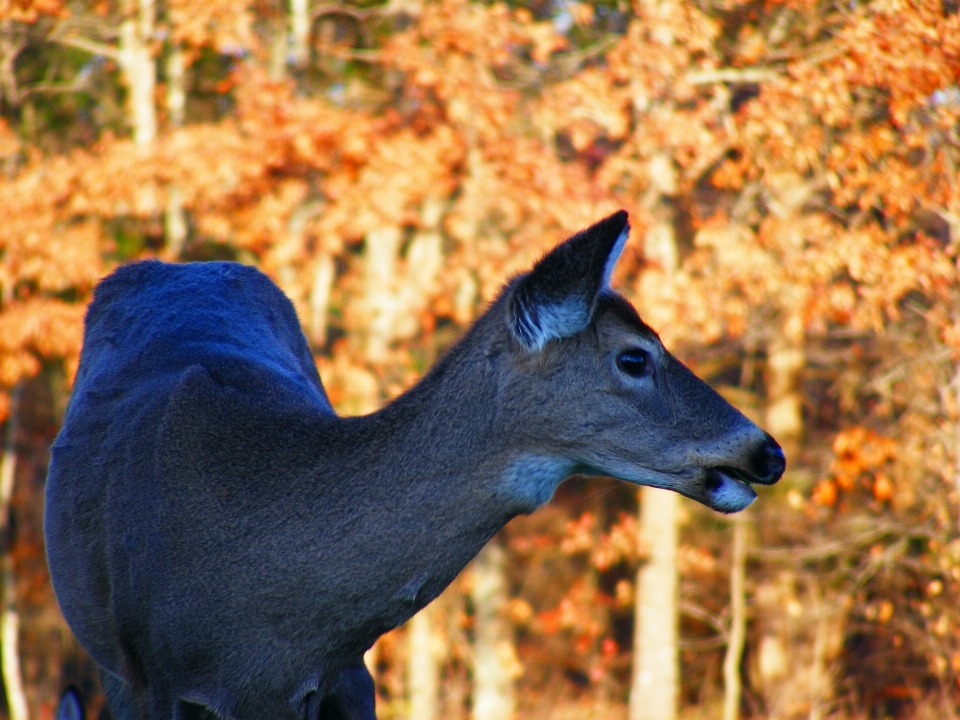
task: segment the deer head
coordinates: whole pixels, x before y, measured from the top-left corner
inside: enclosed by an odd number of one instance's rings
[[[491,312],[500,317],[508,329],[509,372],[504,393],[516,410],[502,413],[517,443],[519,456],[507,476],[503,491],[527,511],[547,500],[560,479],[574,473],[609,476],[634,483],[673,490],[722,512],[735,512],[745,508],[757,497],[751,485],[776,483],[786,466],[780,446],[669,353],[653,330],[641,320],[631,305],[609,287],[609,277],[629,233],[626,213],[621,211],[576,235],[549,253],[529,273],[513,279]]]

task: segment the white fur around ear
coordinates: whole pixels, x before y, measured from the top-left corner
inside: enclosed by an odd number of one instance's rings
[[[559,245],[541,259],[526,276],[519,278],[511,287],[510,315],[511,331],[520,344],[529,351],[539,351],[551,340],[571,337],[586,329],[591,320],[599,295],[608,288],[612,271],[622,251],[629,234],[627,213],[621,210],[579,233]]]
[[[571,296],[558,303],[545,302],[524,304],[518,303],[516,316],[514,320],[514,330],[517,337],[528,351],[541,350],[549,340],[572,336],[586,328],[590,321],[590,309],[579,296]]]
[[[630,226],[628,223],[618,236],[604,266],[602,285],[603,288],[609,288],[612,272],[624,248],[630,232]]]

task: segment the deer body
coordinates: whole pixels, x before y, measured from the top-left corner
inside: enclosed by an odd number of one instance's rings
[[[64,426],[53,448],[45,520],[51,576],[66,620],[99,666],[116,720],[218,717],[240,720],[372,719],[372,687],[360,656],[380,635],[404,622],[437,595],[508,520],[547,501],[558,483],[573,473],[601,474],[671,488],[726,512],[740,510],[756,496],[745,482],[774,483],[784,469],[779,447],[667,353],[626,302],[605,286],[627,232],[622,212],[579,234],[546,257],[531,273],[515,279],[457,345],[412,389],[372,416],[341,419],[331,410],[291,304],[269,280],[253,269],[226,262],[178,266],[149,262],[122,268],[100,285],[88,313],[83,356]],[[649,364],[649,374],[634,375],[638,364]]]

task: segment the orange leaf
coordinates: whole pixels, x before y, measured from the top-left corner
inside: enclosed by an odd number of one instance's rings
[[[883,473],[877,472],[873,485],[873,492],[874,496],[878,502],[885,502],[891,500],[893,495],[893,486],[891,480]]]
[[[816,504],[829,507],[834,505],[837,500],[837,489],[835,483],[831,480],[821,480],[814,488],[811,498]]]

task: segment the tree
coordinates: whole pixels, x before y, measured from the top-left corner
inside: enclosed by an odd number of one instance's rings
[[[472,565],[472,582],[471,595],[474,611],[474,648],[472,714],[473,720],[512,720],[515,712],[515,698],[514,679],[516,661],[510,636],[511,632],[505,612],[508,599],[504,579],[505,550],[498,541],[492,541],[481,552]]]
[[[11,720],[27,720],[29,714],[21,674],[19,643],[20,624],[16,593],[16,576],[9,542],[12,535],[10,527],[10,510],[17,460],[15,441],[21,389],[19,385],[14,392],[12,406],[7,422],[6,433],[0,465],[0,530],[3,540],[2,560],[0,570],[2,577],[3,609],[0,613],[0,649],[2,653],[2,675]]]
[[[22,386],[20,468],[11,507],[19,520],[11,548],[18,584],[25,691],[32,711],[56,690],[60,652],[41,619],[51,598],[29,538],[37,491],[28,479],[43,465],[42,439],[55,431],[56,386],[67,385],[79,351],[82,311],[96,280],[117,263],[157,254],[256,263],[277,280],[297,306],[333,400],[343,412],[367,412],[414,381],[509,277],[573,229],[621,206],[629,209],[635,232],[615,279],[672,349],[723,389],[766,411],[767,428],[787,445],[790,476],[757,503],[744,553],[743,713],[869,712],[902,718],[926,705],[949,717],[958,693],[958,513],[957,270],[960,53],[957,10],[950,2],[795,2],[479,3],[460,0],[322,5],[175,0],[161,5],[37,2],[26,0],[0,8],[0,207],[0,418],[6,418],[13,389]],[[636,494],[596,480],[562,487],[553,505],[507,530],[499,583],[512,589],[503,618],[524,669],[516,690],[518,715],[571,706],[586,712],[622,712],[631,684],[634,603],[645,596],[634,580],[641,553],[667,547],[663,533],[649,549],[638,541]],[[730,612],[738,593],[725,569],[734,566],[729,525],[682,503],[676,537],[678,706],[716,710],[724,648],[736,659]],[[403,702],[401,645],[387,638],[377,652],[385,703]],[[439,663],[440,687],[466,681],[466,650]]]

